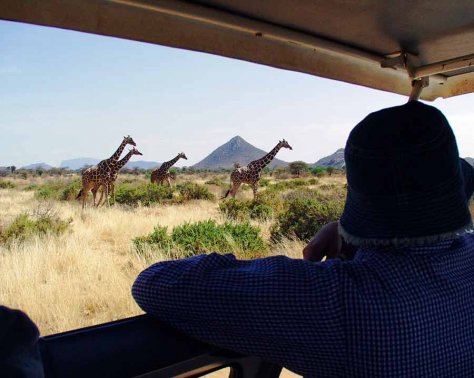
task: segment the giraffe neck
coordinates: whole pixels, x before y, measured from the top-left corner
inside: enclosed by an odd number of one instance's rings
[[[109,161],[115,161],[115,162],[119,160],[120,156],[124,149],[127,144],[127,143],[124,139],[118,148],[115,152],[108,160]]]
[[[162,170],[166,170],[166,171],[176,163],[179,159],[180,158],[179,155],[173,159],[167,162],[164,162],[160,168]]]
[[[255,170],[260,170],[270,163],[281,148],[280,143],[278,143],[272,150],[260,159],[255,161],[253,165]]]
[[[114,165],[113,172],[114,174],[118,172],[130,159],[133,154],[133,152],[131,151],[126,155],[119,161]]]

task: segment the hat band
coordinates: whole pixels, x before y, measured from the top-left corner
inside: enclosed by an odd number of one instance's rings
[[[474,228],[472,219],[467,225],[454,231],[433,235],[414,237],[398,237],[386,239],[372,238],[365,238],[352,235],[345,230],[343,226],[339,223],[339,233],[348,244],[359,246],[388,247],[386,246],[399,247],[416,247],[439,242],[458,238],[466,235],[467,234],[474,234]]]

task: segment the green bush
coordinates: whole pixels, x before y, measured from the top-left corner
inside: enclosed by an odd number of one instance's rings
[[[346,194],[347,190],[344,188],[339,186],[335,186],[330,189],[322,190],[319,188],[312,189],[308,188],[300,188],[289,192],[282,195],[282,197],[285,202],[290,201],[294,199],[299,199],[303,198],[315,200],[321,202],[334,201],[345,202]]]
[[[51,182],[40,185],[31,184],[24,189],[27,190],[35,190],[35,198],[42,200],[60,200],[69,201],[74,200],[79,192],[82,186],[80,180],[75,180],[68,183],[66,183],[59,181]]]
[[[230,184],[226,183],[220,179],[216,178],[212,178],[212,179],[206,181],[205,184],[208,185],[213,185],[221,187],[228,187],[229,185]]]
[[[135,247],[138,252],[142,252],[148,247],[152,249],[158,249],[168,251],[172,248],[172,240],[170,236],[167,232],[167,227],[163,227],[158,225],[154,228],[153,232],[148,235],[144,236],[140,236],[133,239],[133,243]]]
[[[219,204],[219,208],[220,212],[230,219],[235,220],[247,220],[251,219],[266,220],[273,218],[273,211],[272,207],[264,203],[256,201],[246,200],[248,201],[243,201],[235,199],[229,199]]]
[[[311,167],[309,170],[311,173],[312,174],[318,177],[324,176],[327,174],[327,170],[326,168],[321,166],[316,166],[318,167]]]
[[[293,180],[287,180],[276,182],[278,183],[271,184],[267,187],[271,190],[277,191],[281,191],[303,187],[309,185],[309,181],[302,179],[295,179]]]
[[[35,194],[35,197],[40,200],[58,200],[60,196],[60,191],[62,190],[55,185],[45,184],[37,187]]]
[[[178,201],[181,202],[192,200],[201,200],[199,199],[208,200],[214,200],[215,198],[214,194],[210,192],[206,186],[200,185],[196,183],[190,182],[185,182],[187,183],[178,184],[176,187],[179,193]]]
[[[10,181],[2,181],[4,180],[0,181],[0,189],[12,189],[16,187],[16,184]]]
[[[270,180],[265,178],[261,178],[259,181],[259,186],[262,187],[266,187],[270,184]]]
[[[70,201],[75,200],[78,194],[82,187],[82,183],[78,180],[75,180],[66,185],[66,187],[61,191],[60,195],[60,199],[66,201]]]
[[[252,257],[261,256],[266,252],[267,247],[260,234],[260,229],[247,223],[236,224],[230,223],[219,225],[213,219],[192,224],[188,223],[174,228],[169,236],[165,227],[157,226],[150,235],[140,237],[133,239],[133,243],[137,251],[141,252],[147,247],[151,249],[161,250],[165,250],[168,254],[173,245],[179,251],[179,256],[186,257],[204,253],[216,252],[221,253],[237,253],[246,257]]]
[[[271,228],[271,239],[274,241],[280,241],[282,237],[293,238],[298,238],[302,240],[307,241],[312,238],[317,231],[323,226],[328,223],[339,219],[343,209],[344,201],[336,201],[332,200],[323,202],[309,198],[294,198],[289,201],[287,210],[280,213],[277,217],[276,222]]]
[[[137,206],[140,204],[144,206],[149,206],[155,203],[162,203],[173,198],[173,194],[172,189],[167,186],[148,183],[143,183],[134,185],[128,184],[120,185],[115,191],[115,199],[117,203],[133,206]]]
[[[51,234],[54,235],[59,235],[65,232],[69,227],[72,222],[71,218],[67,220],[62,220],[56,215],[50,212],[47,212],[33,217],[25,213],[18,215],[9,226],[2,230],[0,228],[0,243],[8,246],[15,241],[20,243],[35,236],[43,236]]]
[[[36,184],[31,184],[27,186],[22,190],[27,191],[36,191],[38,189],[38,185]]]

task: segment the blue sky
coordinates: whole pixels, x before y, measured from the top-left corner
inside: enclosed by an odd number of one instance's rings
[[[343,146],[351,128],[371,111],[405,102],[405,97],[302,74],[205,54],[106,37],[10,22],[0,21],[0,166],[13,165],[19,166],[39,162],[57,165],[63,160],[79,157],[105,158],[111,155],[126,134],[132,135],[145,160],[162,162],[170,159],[183,150],[190,159],[183,164],[192,165],[234,136],[239,135],[257,147],[269,150],[282,138],[287,139],[294,149],[279,152],[278,157],[287,161],[301,160],[313,162]],[[457,137],[461,156],[474,156],[474,94],[433,102],[447,115]]]

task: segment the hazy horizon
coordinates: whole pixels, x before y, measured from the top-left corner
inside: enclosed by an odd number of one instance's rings
[[[143,156],[132,159],[161,162],[169,160],[183,150],[190,160],[179,162],[178,166],[191,166],[203,159],[215,149],[237,135],[256,147],[268,151],[281,139],[286,138],[294,149],[279,152],[277,158],[289,162],[298,160],[313,163],[343,147],[351,128],[372,111],[406,102],[406,97],[307,75],[217,56],[137,42],[5,21],[0,21],[0,166],[22,166],[43,162],[57,167],[64,160],[79,158],[105,159],[113,153],[125,135],[131,134]],[[472,128],[474,93],[431,103],[445,113],[456,135],[461,157],[474,157],[474,142]]]

